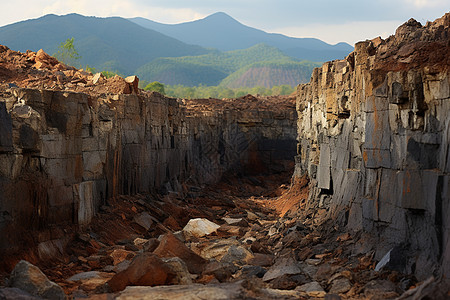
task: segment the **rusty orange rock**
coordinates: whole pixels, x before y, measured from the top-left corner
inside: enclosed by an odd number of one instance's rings
[[[199,274],[202,272],[205,265],[207,261],[195,253],[191,250],[183,243],[179,240],[171,233],[167,233],[162,238],[159,245],[153,253],[158,255],[158,256],[167,258],[170,257],[178,257],[183,260],[186,264],[188,268],[191,273]]]
[[[122,291],[127,286],[152,286],[161,285],[169,283],[175,275],[172,272],[168,265],[155,255],[150,253],[145,253],[135,257],[135,258],[127,269],[115,275],[108,283],[109,288],[114,292]]]

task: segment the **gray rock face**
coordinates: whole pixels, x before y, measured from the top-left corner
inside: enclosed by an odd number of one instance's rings
[[[95,97],[80,93],[25,89],[15,89],[2,93],[0,100],[0,191],[0,250],[13,254],[18,248],[20,234],[8,235],[2,228],[18,228],[33,231],[49,231],[39,236],[54,236],[47,228],[69,223],[83,227],[89,224],[101,205],[105,204],[110,197],[120,194],[146,193],[153,191],[165,193],[181,189],[181,183],[190,178],[201,184],[218,181],[224,172],[231,169],[246,171],[268,166],[285,167],[284,162],[295,156],[296,120],[295,106],[290,103],[287,110],[265,108],[248,110],[235,108],[222,109],[207,103],[203,109],[176,99],[166,98],[156,93],[148,95],[106,95]],[[145,228],[150,228],[151,222],[144,217],[136,220]],[[47,242],[39,239],[36,243]]]
[[[414,67],[393,68],[400,41],[416,51],[408,54],[410,62],[418,59],[416,55],[433,56],[418,45],[438,31],[449,32],[449,14],[436,22],[401,33],[392,40],[380,42],[368,41],[356,44],[355,52],[344,60],[325,63],[322,68],[314,69],[310,83],[299,85],[297,94],[298,132],[298,156],[296,160],[296,177],[307,173],[315,184],[307,207],[321,207],[320,197],[324,194],[330,197],[328,218],[334,219],[349,230],[371,232],[374,237],[372,246],[376,251],[375,259],[380,260],[386,252],[396,246],[403,245],[401,270],[413,273],[422,280],[432,274],[432,265],[450,275],[450,221],[449,190],[450,120],[450,74],[448,66],[432,67],[423,62],[416,61]],[[444,44],[448,43],[448,37],[438,34],[435,41]],[[344,97],[347,114],[342,114]],[[448,53],[443,49],[444,60],[448,58]]]
[[[322,189],[327,189],[327,190],[331,188],[331,173],[330,148],[329,144],[321,144],[321,149],[318,169],[317,178],[318,183],[318,187]]]
[[[0,150],[3,151],[11,151],[13,146],[12,139],[12,121],[10,116],[7,112],[5,103],[1,102],[0,103]]]
[[[65,299],[66,295],[61,287],[55,283],[51,281],[35,266],[31,264],[26,261],[22,260],[15,267],[11,274],[10,279],[10,286],[28,292],[29,294],[47,299]]]

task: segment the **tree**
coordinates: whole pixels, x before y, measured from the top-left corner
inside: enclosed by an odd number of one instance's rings
[[[271,90],[272,91],[272,95],[288,95],[294,92],[294,88],[289,85],[281,85],[279,86],[273,86]]]
[[[100,72],[107,78],[109,78],[113,77],[117,75],[121,76],[118,72],[112,71],[104,71]]]
[[[149,91],[155,91],[161,94],[165,94],[165,89],[164,84],[163,84],[159,82],[155,81],[155,82],[150,83],[146,86],[145,86],[144,90]]]
[[[62,42],[58,48],[58,51],[54,55],[58,60],[68,65],[74,65],[76,61],[77,61],[82,58],[81,57],[75,48],[74,43],[74,39],[73,37],[68,39],[64,42]]]

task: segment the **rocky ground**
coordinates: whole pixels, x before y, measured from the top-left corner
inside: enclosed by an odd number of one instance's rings
[[[422,299],[431,294],[436,299],[450,297],[432,289],[435,279],[417,283],[414,277],[395,272],[395,251],[383,262],[374,261],[370,238],[362,232],[352,235],[327,218],[326,197],[319,201],[310,198],[308,178],[302,178],[291,181],[292,171],[279,174],[249,175],[229,174],[218,184],[210,186],[183,185],[183,192],[155,195],[122,196],[109,200],[89,226],[80,231],[58,257],[43,261],[31,257],[26,259],[37,262],[37,267],[25,261],[14,261],[15,268],[11,274],[0,274],[0,299],[33,299],[37,297],[53,299],[69,298],[114,299],[381,299]],[[62,64],[42,51],[21,53],[0,45],[0,84],[2,88],[15,87],[49,89],[87,93],[91,95],[144,93],[137,88],[138,80],[135,76],[124,79],[118,76],[108,79],[99,74],[93,74]],[[185,101],[186,109],[201,112],[214,108],[223,109],[239,106],[247,110],[275,104],[283,111],[283,105],[296,105],[293,97],[257,99],[249,96],[234,101],[210,99]]]
[[[109,78],[100,73],[93,74],[85,70],[66,65],[43,51],[42,49],[37,52],[29,51],[25,53],[12,50],[0,44],[0,90],[7,90],[12,87],[39,89],[85,93],[95,97],[113,94],[145,94],[152,93],[138,88],[139,80],[135,75],[124,78],[117,75]],[[251,95],[247,95],[238,99],[184,99],[183,103],[188,111],[192,113],[219,110],[235,109],[243,110],[256,109],[260,110],[276,108],[283,112],[290,108],[295,107],[295,95],[281,96],[255,97]]]
[[[131,76],[124,79],[118,76],[107,78],[100,73],[93,74],[82,69],[78,69],[60,62],[55,58],[49,55],[42,50],[36,52],[28,51],[25,53],[14,51],[5,46],[0,45],[0,87],[5,88],[12,87],[45,89],[76,92],[82,92],[94,95],[98,95],[107,93],[118,94],[129,94],[138,92],[138,80],[136,76]]]
[[[222,182],[213,186],[201,187],[185,185],[183,192],[179,194],[123,196],[110,200],[92,224],[79,234],[60,257],[39,264],[40,269],[68,295],[74,298],[109,299],[308,299],[393,299],[404,295],[399,299],[408,299],[408,294],[419,296],[426,284],[417,283],[414,278],[387,270],[375,271],[376,262],[372,259],[374,253],[364,250],[364,236],[353,236],[321,221],[326,212],[320,209],[304,210],[308,195],[308,179],[303,178],[290,185],[290,171],[282,174],[249,176],[226,176]],[[12,287],[0,289],[0,299],[12,299],[26,294],[20,288],[43,297],[58,298],[60,294],[49,288],[56,288],[43,279],[37,282],[26,278],[31,268],[20,263],[10,276],[5,276],[3,284]]]

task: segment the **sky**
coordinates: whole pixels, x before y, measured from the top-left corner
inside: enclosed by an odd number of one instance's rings
[[[158,22],[173,24],[191,21],[203,18],[215,12],[225,12],[243,24],[274,33],[280,33],[294,37],[315,37],[332,44],[340,42],[346,42],[352,45],[358,41],[374,38],[378,36],[385,38],[394,33],[396,28],[412,17],[423,24],[428,21],[432,21],[450,11],[450,0],[292,0],[151,0],[16,0],[12,1],[0,1],[0,26],[6,25],[28,19],[37,18],[50,13],[61,15],[71,13],[76,13],[88,16],[107,17],[111,16],[130,17],[144,17]]]

